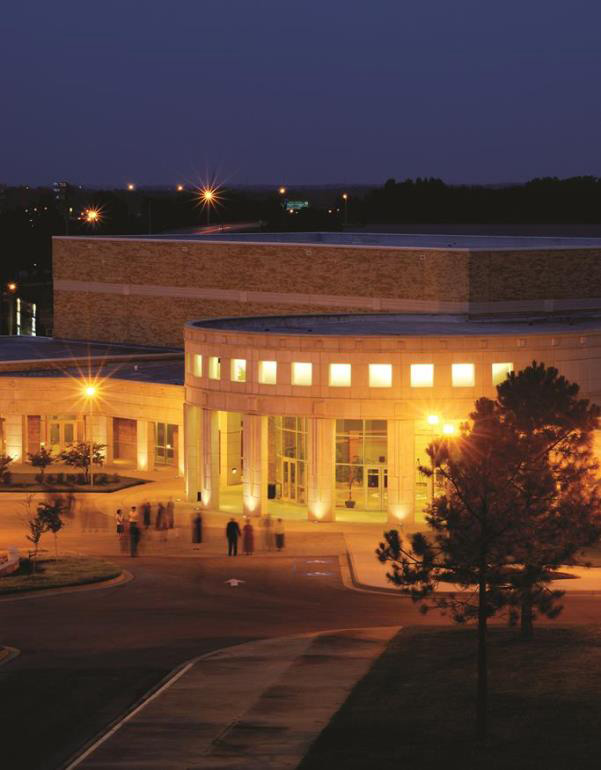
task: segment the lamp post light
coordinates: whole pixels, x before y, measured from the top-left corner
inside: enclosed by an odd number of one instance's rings
[[[90,478],[90,486],[93,487],[93,430],[92,426],[93,406],[93,402],[97,392],[96,386],[89,385],[84,388],[84,396],[87,398],[89,407],[88,414],[88,426],[90,454],[89,456]]]
[[[343,193],[342,196],[344,203],[344,222],[345,226],[348,226],[348,201],[349,197],[347,193]]]
[[[287,191],[286,188],[287,187],[281,186],[279,189],[279,194],[283,196],[284,195],[285,195]]]
[[[127,186],[127,190],[131,192],[131,191],[135,191],[135,184],[131,183],[128,183]]]
[[[201,190],[201,199],[206,209],[207,217],[207,226],[210,226],[210,212],[211,208],[214,204],[216,199],[216,193],[214,189],[206,187]]]

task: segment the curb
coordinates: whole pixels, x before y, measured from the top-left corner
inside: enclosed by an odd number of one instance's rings
[[[80,592],[106,589],[116,587],[127,584],[134,579],[134,575],[127,570],[124,569],[118,576],[105,580],[90,583],[31,591],[18,592],[4,596],[0,596],[0,603],[24,600],[27,599],[35,599],[48,596],[54,596]]]
[[[0,649],[0,667],[8,663],[20,654],[20,650],[16,648],[5,645]]]
[[[403,599],[410,599],[410,597],[403,595],[396,588],[376,587],[363,583],[357,579],[351,550],[348,546],[345,536],[343,534],[345,545],[345,555],[339,555],[339,562],[341,578],[344,586],[348,589],[363,593],[394,596]]]

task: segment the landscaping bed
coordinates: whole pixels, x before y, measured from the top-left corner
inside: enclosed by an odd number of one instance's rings
[[[355,688],[301,763],[299,770],[324,770],[329,767],[350,770],[370,770],[374,768],[405,767],[433,770],[445,766],[483,770],[584,769],[596,765],[601,749],[601,626],[559,627],[536,627],[533,641],[521,642],[515,629],[493,628],[490,641],[490,737],[480,745],[474,739],[476,631],[472,628],[420,628],[402,630]]]
[[[48,474],[42,484],[39,480],[39,473],[10,473],[10,483],[0,483],[0,492],[12,492],[16,491],[31,492],[92,492],[96,493],[103,492],[107,493],[121,490],[130,487],[147,483],[148,480],[99,472],[94,474],[95,481],[92,487],[89,482],[83,481],[83,474],[60,473]]]
[[[36,572],[32,572],[32,565],[28,559],[21,559],[19,570],[8,576],[0,577],[0,595],[56,588],[100,582],[114,578],[121,574],[121,568],[110,562],[100,558],[84,556],[60,556],[56,558],[39,557],[36,566]]]

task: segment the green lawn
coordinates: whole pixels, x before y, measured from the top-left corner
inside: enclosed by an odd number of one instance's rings
[[[36,573],[31,573],[28,561],[22,559],[19,571],[11,575],[0,577],[0,595],[62,587],[81,584],[93,583],[116,577],[122,572],[121,568],[114,564],[103,559],[92,557],[60,557],[56,559],[45,558],[38,561]]]
[[[354,690],[302,762],[298,770],[323,770],[327,769],[364,770],[393,767],[432,770],[450,766],[472,770],[578,770],[599,765],[601,753],[601,626],[577,627],[536,627],[533,642],[520,642],[514,629],[494,629],[491,633],[490,658],[490,738],[480,746],[474,741],[475,635],[474,628],[421,628],[402,630]]]

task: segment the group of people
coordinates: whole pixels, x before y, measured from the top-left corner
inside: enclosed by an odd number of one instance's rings
[[[132,506],[126,515],[122,509],[117,509],[115,516],[116,524],[116,531],[120,541],[121,551],[125,553],[129,550],[130,556],[137,557],[143,529],[148,531],[152,526],[161,533],[161,540],[167,540],[167,531],[175,527],[175,506],[173,501],[169,500],[166,505],[161,502],[158,503],[154,524],[152,518],[152,504],[147,501],[142,504],[139,512],[137,506]]]
[[[134,504],[126,514],[120,507],[115,513],[116,529],[122,552],[129,553],[132,558],[137,556],[144,532],[153,527],[160,532],[160,540],[167,540],[167,531],[175,527],[175,505],[170,499],[166,506],[161,502],[157,503],[156,515],[153,520],[151,503],[146,501],[138,508]],[[242,538],[242,550],[245,555],[252,555],[255,550],[255,530],[249,518],[245,516],[242,529],[233,516],[226,526],[226,538],[228,545],[228,556],[238,556],[238,542]],[[263,548],[269,551],[276,549],[280,551],[284,548],[285,540],[284,524],[282,518],[277,518],[274,522],[268,513],[260,519],[262,534]],[[198,511],[192,520],[192,543],[197,544],[202,542],[202,518]]]
[[[242,537],[242,547],[244,555],[251,555],[255,549],[255,539],[254,528],[248,517],[245,517],[245,522],[241,530],[239,524],[233,516],[226,526],[225,534],[228,546],[228,556],[236,556],[238,552],[238,541]],[[261,519],[261,524],[263,531],[263,538],[264,548],[270,551],[276,548],[279,552],[284,548],[285,540],[284,524],[282,518],[277,518],[274,525],[272,517],[268,514]]]

